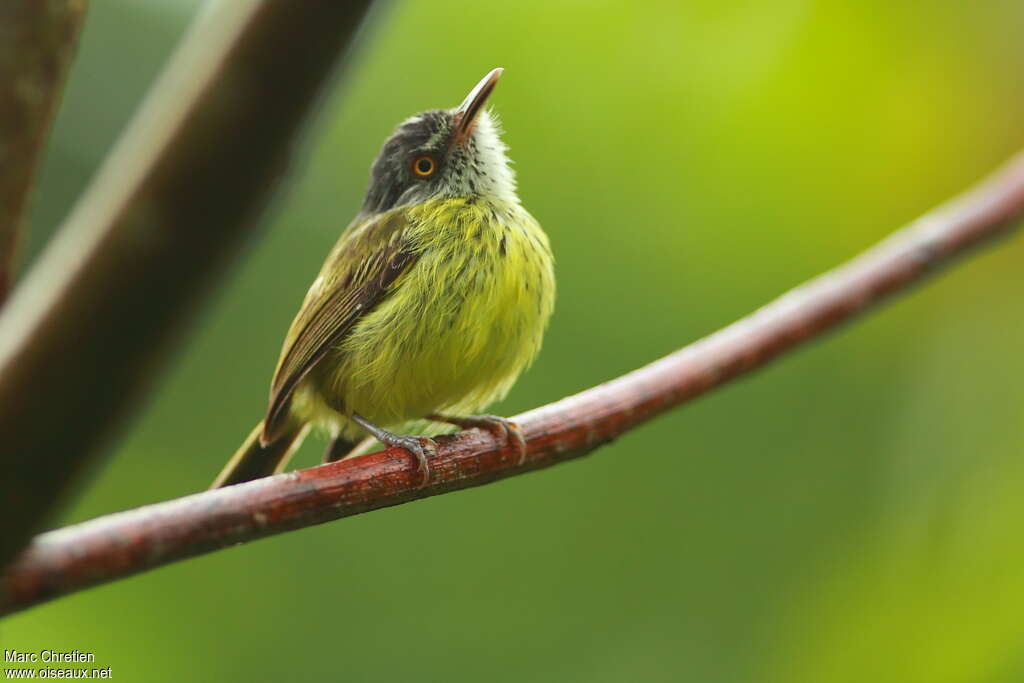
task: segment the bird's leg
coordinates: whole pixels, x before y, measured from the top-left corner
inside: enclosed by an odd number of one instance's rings
[[[421,486],[425,486],[430,480],[431,475],[427,457],[433,457],[436,453],[437,444],[434,440],[427,437],[417,436],[399,435],[384,429],[367,420],[358,414],[352,413],[351,418],[370,433],[377,440],[390,447],[404,448],[418,460],[419,468],[423,475]]]
[[[527,452],[526,443],[520,427],[515,423],[505,418],[492,415],[482,415],[463,417],[459,417],[436,414],[432,414],[426,418],[436,422],[442,422],[455,425],[464,429],[479,428],[489,431],[500,441],[505,445],[511,445],[518,456],[517,464],[522,465],[526,458]]]
[[[335,436],[329,444],[324,454],[323,463],[328,463],[362,454],[372,441],[372,437],[367,437],[361,440],[357,441],[346,439],[340,436]]]

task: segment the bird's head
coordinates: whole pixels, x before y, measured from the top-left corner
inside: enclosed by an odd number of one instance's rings
[[[510,167],[495,118],[484,106],[504,70],[498,67],[485,76],[458,107],[448,110],[427,110],[402,122],[386,142],[371,169],[370,184],[362,208],[363,215],[374,214],[440,197],[463,197],[480,196],[487,199],[516,201],[514,174]]]

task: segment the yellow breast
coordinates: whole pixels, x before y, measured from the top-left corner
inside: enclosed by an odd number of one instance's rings
[[[329,429],[354,437],[360,430],[345,417],[353,411],[376,423],[393,427],[435,412],[471,414],[502,398],[540,350],[544,329],[553,310],[555,287],[552,256],[546,235],[532,216],[518,203],[463,199],[436,199],[409,210],[414,223],[409,235],[412,248],[420,254],[416,263],[400,277],[391,295],[361,319],[335,352],[326,358],[297,393],[293,410],[302,419],[327,424]]]

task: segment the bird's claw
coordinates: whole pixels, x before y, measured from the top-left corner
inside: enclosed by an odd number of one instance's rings
[[[525,462],[527,454],[526,442],[521,429],[518,424],[500,416],[490,415],[478,415],[466,417],[452,417],[435,415],[430,418],[449,423],[465,429],[474,428],[480,428],[491,432],[504,446],[511,446],[518,457],[516,465],[521,465]]]
[[[430,482],[431,474],[428,459],[436,456],[437,450],[437,443],[429,437],[400,435],[396,435],[389,446],[403,448],[416,458],[418,463],[418,470],[422,475],[421,487],[425,486]]]
[[[503,442],[505,446],[511,446],[518,457],[516,465],[521,465],[525,462],[527,454],[526,442],[522,430],[518,424],[500,416],[488,415],[480,415],[472,419],[478,420],[478,426],[491,432],[498,440]]]

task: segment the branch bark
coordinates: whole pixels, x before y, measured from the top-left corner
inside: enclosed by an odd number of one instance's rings
[[[87,5],[86,0],[7,0],[0,4],[0,134],[0,305],[6,299],[13,277],[19,232],[26,216],[34,178],[41,159],[45,141],[56,111],[64,81],[74,53]]]
[[[203,12],[136,117],[54,241],[4,309],[0,321],[0,476],[4,488],[0,500],[0,567],[7,563],[44,521],[84,469],[90,457],[139,398],[194,307],[254,225],[278,178],[284,175],[299,131],[335,65],[351,43],[372,0],[263,0],[259,2],[220,2]]]
[[[724,329],[651,364],[599,386],[516,417],[527,441],[528,459],[519,467],[515,454],[500,449],[492,436],[475,429],[445,438],[432,465],[433,483],[421,489],[416,461],[399,448],[139,508],[39,535],[0,580],[0,614],[13,612],[70,593],[180,560],[286,531],[486,483],[581,456],[655,416],[761,366],[798,345],[810,341],[916,282],[968,249],[1003,234],[1024,214],[1024,153],[983,184],[900,231],[848,263],[813,280]]]

